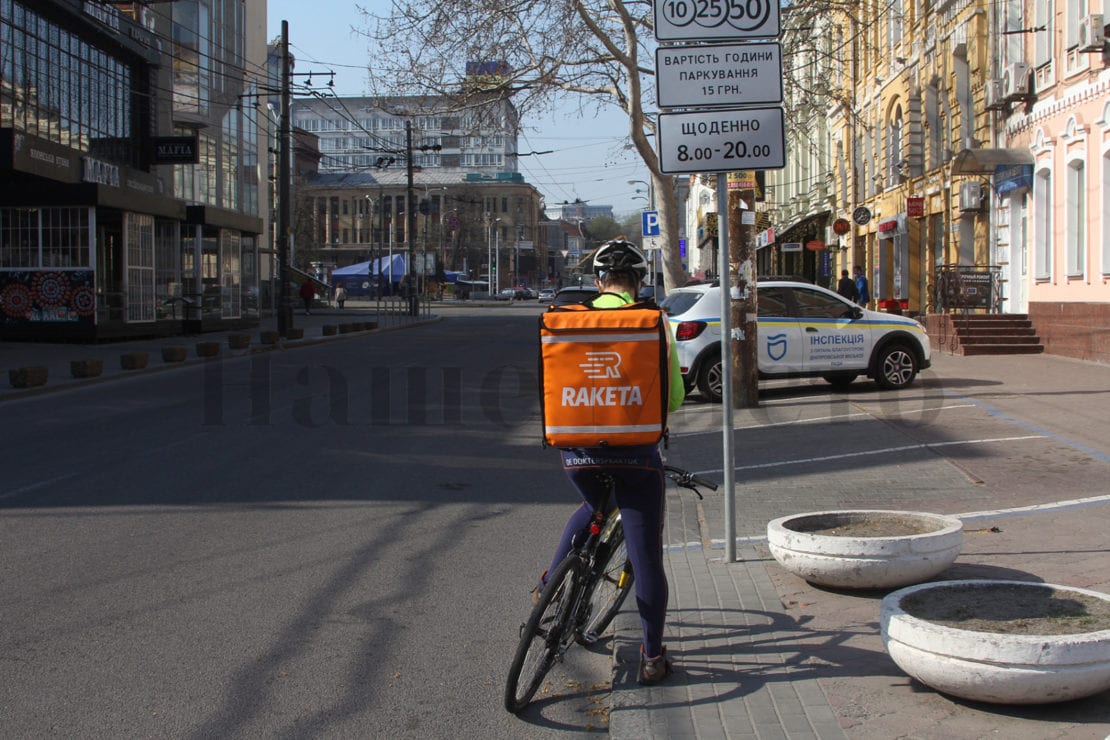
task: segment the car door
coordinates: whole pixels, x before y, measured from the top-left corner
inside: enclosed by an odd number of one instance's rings
[[[798,372],[804,356],[804,348],[798,322],[791,314],[789,303],[789,292],[787,288],[768,286],[758,288],[758,326],[759,330],[758,351],[758,365],[760,373],[766,375],[784,374]]]
[[[802,346],[802,371],[815,373],[843,370],[865,370],[871,354],[872,331],[856,305],[832,293],[814,288],[794,287],[792,290]]]

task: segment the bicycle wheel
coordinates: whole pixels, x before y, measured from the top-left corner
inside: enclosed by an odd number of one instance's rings
[[[588,601],[589,611],[576,637],[579,644],[590,645],[597,641],[619,611],[633,584],[633,574],[628,555],[622,527],[618,525],[604,546],[607,552],[599,557],[598,575],[592,586]]]
[[[538,689],[551,666],[562,653],[573,637],[569,632],[573,631],[572,613],[581,581],[579,575],[582,565],[577,556],[573,552],[559,564],[549,579],[521,632],[520,640],[508,674],[504,699],[506,710],[517,714],[526,707]]]

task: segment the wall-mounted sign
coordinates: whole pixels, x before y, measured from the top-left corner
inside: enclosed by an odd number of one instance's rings
[[[847,219],[839,218],[833,222],[833,230],[836,235],[845,235],[851,230],[851,224]]]
[[[199,162],[198,137],[194,136],[176,136],[154,137],[153,142],[153,164],[159,165],[178,164],[195,164]]]
[[[867,208],[862,206],[857,208],[853,212],[852,217],[855,222],[856,223],[861,226],[865,225],[870,221],[872,216],[871,211]]]
[[[920,196],[912,196],[907,197],[906,210],[907,217],[914,218],[919,218],[924,217],[924,197]]]
[[[801,242],[791,242],[789,243],[784,243],[781,248],[781,252],[801,252],[803,248]]]
[[[826,245],[824,241],[816,240],[811,240],[806,243],[805,246],[807,250],[816,252],[826,250]]]

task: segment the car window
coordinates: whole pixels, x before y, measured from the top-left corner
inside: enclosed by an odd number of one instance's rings
[[[560,290],[556,295],[554,301],[554,305],[564,305],[580,303],[584,300],[596,295],[596,291],[588,288],[572,288]]]
[[[787,317],[790,315],[787,308],[787,300],[786,291],[781,288],[762,288],[757,290],[758,302],[758,317]]]
[[[668,315],[675,316],[680,316],[687,312],[703,298],[706,293],[698,292],[673,292],[668,294],[660,305]]]
[[[816,291],[797,287],[792,290],[798,308],[797,312],[799,318],[848,318],[852,316],[852,307],[844,302],[830,295]]]

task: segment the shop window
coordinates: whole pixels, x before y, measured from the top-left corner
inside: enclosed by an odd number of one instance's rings
[[[155,317],[154,298],[155,291],[154,264],[154,221],[153,216],[129,213],[125,215],[126,293],[127,298],[126,311],[126,321],[131,322],[140,322],[153,321]]]

